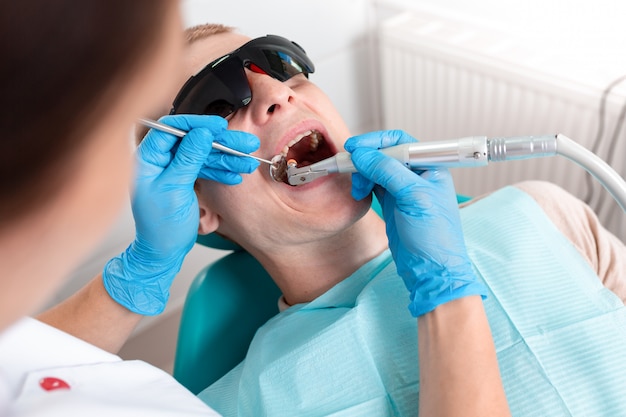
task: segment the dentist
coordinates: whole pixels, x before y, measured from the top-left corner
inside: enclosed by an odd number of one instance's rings
[[[18,2],[3,2],[0,7],[1,99],[0,125],[3,133],[0,160],[0,369],[0,416],[44,415],[169,416],[218,415],[167,374],[141,361],[123,361],[115,354],[143,315],[158,314],[166,304],[169,286],[196,237],[199,212],[193,186],[198,176],[233,185],[241,180],[240,174],[253,171],[258,163],[250,158],[231,157],[211,152],[213,139],[244,152],[253,152],[260,144],[255,136],[226,130],[226,121],[218,117],[175,117],[168,123],[191,132],[180,142],[173,136],[157,132],[149,133],[132,159],[130,132],[136,119],[154,110],[154,104],[163,102],[173,86],[182,45],[179,2],[170,0],[56,0],[26,0]],[[108,263],[103,272],[73,297],[35,319],[26,316],[36,313],[109,229],[127,196],[134,163],[136,171],[132,203],[136,224],[136,239],[125,252]]]

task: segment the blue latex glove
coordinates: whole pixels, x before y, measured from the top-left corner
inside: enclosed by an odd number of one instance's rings
[[[174,278],[179,271],[185,257],[196,241],[199,222],[199,206],[193,186],[198,176],[231,185],[241,182],[241,173],[249,173],[255,170],[259,163],[255,159],[225,154],[211,148],[214,140],[231,148],[247,153],[257,150],[260,144],[258,138],[252,134],[227,130],[227,121],[217,116],[176,115],[163,117],[160,121],[171,126],[189,132],[183,139],[154,129],[150,130],[136,151],[137,172],[132,207],[136,228],[136,238],[127,250],[107,263],[103,272],[104,286],[113,299],[131,311],[144,315],[153,315],[162,312],[169,297],[169,289]]]
[[[348,139],[344,148],[352,154],[352,160],[359,173],[353,174],[352,196],[360,201],[374,190],[383,210],[390,247],[398,271],[410,293],[409,308],[413,316],[417,317],[431,311],[441,304],[468,295],[486,296],[486,287],[477,280],[466,250],[455,191],[450,173],[445,169],[427,170],[418,174],[408,169],[398,161],[376,150],[387,147],[417,141],[402,131],[383,131],[370,133]]]

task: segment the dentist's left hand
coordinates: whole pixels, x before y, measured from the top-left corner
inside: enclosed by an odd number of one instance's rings
[[[151,129],[138,148],[136,154],[137,169],[135,187],[132,199],[132,209],[136,227],[136,238],[127,250],[107,263],[103,272],[104,287],[114,300],[131,311],[144,315],[155,315],[163,311],[169,297],[169,289],[174,278],[179,271],[185,257],[196,241],[199,221],[199,207],[193,185],[198,177],[232,185],[241,182],[241,173],[252,173],[260,164],[252,158],[229,155],[212,149],[213,140],[229,147],[247,153],[256,151],[260,144],[259,139],[252,134],[227,130],[227,121],[217,116],[178,115],[160,118],[161,122],[189,132],[182,140],[170,134]]]
[[[351,154],[352,161],[358,170],[353,176],[352,194],[358,201],[374,191],[382,206],[390,248],[400,275],[410,293],[410,311],[416,317],[426,314],[441,304],[470,295],[486,296],[486,287],[476,277],[465,246],[460,216],[451,175],[446,169],[427,170],[420,173],[409,170],[400,162],[378,151],[383,148],[417,141],[409,135],[401,131],[384,131],[368,133],[351,138],[346,142],[345,147]]]

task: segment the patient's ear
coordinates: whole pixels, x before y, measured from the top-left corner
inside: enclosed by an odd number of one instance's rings
[[[202,182],[199,180],[194,183],[194,190],[197,196],[199,211],[199,218],[198,235],[206,235],[214,232],[219,227],[219,217],[206,202],[202,193]]]
[[[208,208],[200,203],[199,209],[200,211],[199,215],[200,215],[199,221],[198,232],[199,235],[204,235],[209,234],[213,232],[218,229],[219,223],[219,216]]]

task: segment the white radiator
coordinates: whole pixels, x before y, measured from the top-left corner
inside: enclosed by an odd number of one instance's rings
[[[422,141],[481,135],[491,137],[562,133],[591,150],[598,134],[601,95],[614,76],[608,71],[590,76],[578,67],[561,65],[535,48],[526,47],[512,36],[476,25],[431,14],[411,12],[397,16],[381,24],[379,38],[383,125],[385,129],[403,129]],[[549,158],[497,163],[492,161],[487,167],[452,170],[458,193],[474,196],[523,180],[534,179],[548,180],[558,184],[580,198],[588,201],[607,228],[626,242],[625,215],[607,192],[581,168],[561,156]],[[626,173],[626,133],[618,132],[614,146],[612,138],[623,105],[626,101],[626,89],[619,85],[607,96],[604,127],[596,154],[608,162],[624,177]]]

